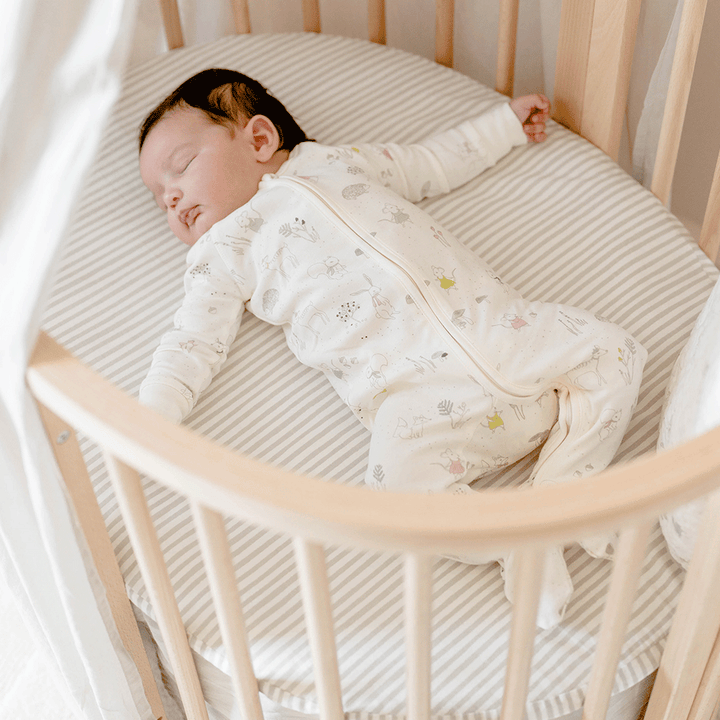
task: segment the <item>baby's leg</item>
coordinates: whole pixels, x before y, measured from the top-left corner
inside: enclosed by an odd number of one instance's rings
[[[440,493],[457,483],[466,483],[472,481],[474,464],[466,450],[478,422],[476,418],[459,418],[451,424],[451,415],[443,415],[438,409],[444,401],[441,395],[430,400],[419,401],[417,397],[407,396],[389,396],[380,408],[374,420],[366,478],[367,484],[377,489],[413,493]],[[456,409],[450,400],[445,408]]]
[[[499,469],[527,455],[544,439],[558,417],[554,392],[523,403],[504,404],[483,393],[474,399],[472,416],[450,411],[449,401],[436,399],[448,396],[449,390],[431,400],[411,394],[391,395],[382,405],[375,419],[366,482],[375,488],[400,492],[438,493],[448,491],[465,497],[474,492],[467,484],[477,477]],[[553,627],[561,621],[573,587],[560,549],[552,549],[547,557],[537,624],[544,628]],[[449,557],[470,564],[483,564],[499,561],[503,570],[506,594],[511,603],[514,598],[515,572],[515,557],[513,553],[502,555],[470,552]]]
[[[558,378],[558,395],[559,405],[558,420],[542,450],[535,468],[533,481],[535,485],[552,484],[575,479],[601,471],[608,466],[617,452],[634,410],[638,395],[646,352],[629,334],[616,325],[593,318],[590,328],[592,343],[586,341],[585,358]],[[607,557],[612,554],[615,535],[585,539],[581,544],[591,554],[597,557]]]
[[[374,418],[366,482],[373,487],[400,492],[434,493],[452,491],[458,483],[463,484],[513,463],[532,452],[544,441],[557,419],[557,400],[554,392],[543,393],[537,397],[509,403],[492,396],[484,388],[461,378],[460,383],[444,380],[398,391],[391,389]]]

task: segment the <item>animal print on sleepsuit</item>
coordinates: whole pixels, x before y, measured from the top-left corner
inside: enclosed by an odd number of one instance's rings
[[[604,469],[614,456],[635,405],[646,351],[623,329],[582,309],[525,300],[470,250],[413,203],[466,182],[518,144],[525,144],[525,134],[507,104],[415,146],[377,145],[333,148],[306,142],[294,150],[277,175],[265,177],[252,201],[212,227],[189,251],[185,301],[175,317],[175,329],[164,336],[141,392],[141,400],[176,421],[185,416],[224,360],[245,308],[268,322],[282,326],[290,348],[302,362],[323,371],[337,392],[372,434],[366,481],[373,487],[402,492],[465,492],[471,480],[515,461],[542,445],[533,480],[537,484],[562,482]],[[539,624],[549,626],[558,623],[573,588],[560,551],[553,552],[548,559]],[[607,555],[611,538],[591,538],[583,545],[594,555]],[[512,597],[514,557],[500,558],[505,568],[506,589]]]

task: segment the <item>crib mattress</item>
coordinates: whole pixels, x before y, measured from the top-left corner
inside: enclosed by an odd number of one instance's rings
[[[42,326],[85,362],[135,396],[157,342],[181,300],[185,247],[175,240],[138,176],[135,136],[138,125],[151,107],[191,73],[209,66],[228,66],[256,77],[284,101],[309,135],[327,144],[372,141],[410,142],[477,113],[501,99],[496,93],[451,70],[403,52],[352,39],[310,34],[240,36],[168,53],[130,71],[74,217]],[[424,207],[528,298],[583,306],[629,329],[650,352],[637,410],[617,459],[625,461],[655,448],[664,390],[673,363],[718,275],[674,216],[595,147],[552,122],[547,143],[517,149],[490,171],[447,196],[422,203]],[[281,330],[247,316],[225,366],[188,420],[188,425],[234,449],[292,470],[351,485],[363,482],[369,436],[319,373],[300,365],[287,348]],[[433,571],[432,715],[465,720],[490,720],[499,716],[510,614],[497,565],[472,566],[438,558]],[[330,547],[326,548],[347,719],[403,717],[405,697],[400,559],[391,555]],[[290,541],[240,521],[227,521],[260,691],[284,706],[302,712],[317,712],[310,657]],[[611,565],[571,545],[565,553],[576,590],[561,626],[538,633],[529,693],[528,720],[548,720],[577,710],[582,704]],[[147,494],[193,649],[221,671],[229,671],[186,502],[152,481],[145,481]],[[637,684],[657,667],[683,575],[656,528],[651,540],[614,688],[617,693]],[[154,617],[97,447],[80,439],[131,599],[145,614]],[[527,478],[533,456],[482,482],[496,487],[517,485]]]

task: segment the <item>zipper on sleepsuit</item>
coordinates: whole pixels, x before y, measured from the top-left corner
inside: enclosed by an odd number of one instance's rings
[[[541,388],[523,386],[511,382],[503,377],[497,378],[494,370],[485,358],[477,352],[470,352],[466,346],[467,342],[451,327],[433,307],[431,299],[427,297],[423,289],[406,267],[401,256],[390,257],[387,253],[392,251],[381,250],[365,236],[369,235],[362,226],[355,227],[355,223],[345,218],[343,213],[337,209],[334,202],[311,184],[299,178],[293,177],[278,177],[274,181],[295,186],[311,195],[313,199],[319,201],[323,208],[344,225],[362,242],[364,250],[368,246],[375,255],[379,256],[394,269],[399,270],[395,274],[402,283],[411,283],[411,288],[423,300],[423,312],[433,324],[441,327],[459,350],[461,356],[470,360],[474,370],[479,371],[488,382],[503,394],[516,398],[529,398],[537,394]]]

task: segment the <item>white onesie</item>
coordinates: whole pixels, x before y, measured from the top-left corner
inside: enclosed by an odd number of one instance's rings
[[[544,443],[534,473],[534,484],[561,482],[605,469],[615,454],[634,409],[647,352],[623,329],[586,311],[562,305],[526,301],[466,247],[412,202],[453,190],[492,165],[527,138],[509,105],[504,103],[475,119],[414,145],[383,144],[333,147],[307,142],[296,147],[276,175],[265,175],[253,200],[213,226],[188,252],[184,302],[175,317],[175,328],[163,336],[140,392],[140,401],[177,423],[184,419],[225,359],[246,308],[264,321],[283,327],[289,346],[301,362],[323,371],[341,398],[372,433],[366,482],[373,487],[402,492],[468,492],[467,482],[514,462]],[[559,622],[573,588],[559,548],[549,556],[538,623],[546,628]],[[608,538],[595,538],[582,544],[594,556],[609,556]],[[507,593],[512,597],[512,554],[503,559]]]

